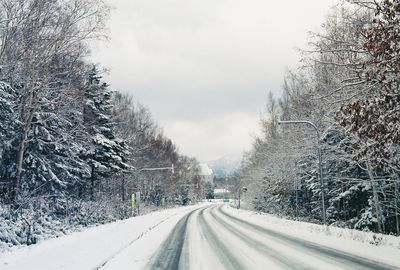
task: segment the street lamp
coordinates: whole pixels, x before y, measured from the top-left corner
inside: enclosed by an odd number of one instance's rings
[[[147,167],[136,170],[139,172],[146,171],[158,171],[167,170],[171,170],[172,174],[174,174],[174,164],[172,164],[171,167]],[[137,212],[139,216],[140,202],[140,191],[135,193],[137,194],[136,195],[132,194],[132,199],[131,197],[132,203],[132,212],[134,208],[137,208]],[[133,212],[132,213],[133,215]]]
[[[167,170],[171,170],[172,174],[174,174],[174,164],[172,164],[171,167],[163,167],[147,168],[142,168],[138,170],[139,172],[144,171],[152,171]]]
[[[316,125],[313,123],[309,121],[278,121],[278,124],[306,124],[313,127],[315,130],[317,134],[317,140],[318,155],[319,173],[320,183],[321,193],[322,215],[323,223],[326,224],[326,219],[325,202],[325,198],[324,183],[322,173],[322,162],[321,153],[320,138],[320,134],[318,129]]]

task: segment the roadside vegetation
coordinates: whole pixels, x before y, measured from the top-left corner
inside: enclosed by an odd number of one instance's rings
[[[327,223],[346,227],[400,235],[400,47],[400,2],[396,0],[370,1],[343,1],[332,9],[323,24],[320,32],[310,34],[308,47],[301,51],[300,69],[288,71],[283,81],[283,95],[277,99],[270,93],[267,99],[265,117],[261,118],[262,135],[255,139],[252,150],[245,155],[240,171],[240,185],[248,188],[245,199],[255,210],[321,223],[321,187],[318,176],[317,139],[315,131],[310,126],[297,124],[278,125],[278,120],[305,120],[313,122],[321,133],[321,147]]]
[[[90,41],[107,39],[106,23],[110,12],[109,6],[103,0],[0,0],[0,248],[14,245],[34,243],[41,239],[60,234],[72,228],[131,217],[131,194],[140,191],[142,205],[153,207],[189,204],[202,198],[198,160],[181,155],[172,141],[165,136],[145,106],[138,103],[129,95],[115,91],[102,78],[102,67],[88,61]],[[145,171],[144,168],[171,167],[174,163],[174,170]]]

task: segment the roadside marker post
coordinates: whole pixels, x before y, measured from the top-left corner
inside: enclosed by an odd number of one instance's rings
[[[140,215],[140,203],[141,205],[140,196],[140,192],[136,192],[136,196],[135,197],[136,201],[137,215]]]
[[[161,206],[164,208],[166,204],[164,196],[161,200]]]
[[[136,208],[136,201],[135,194],[131,194],[131,214],[133,217],[134,211]]]

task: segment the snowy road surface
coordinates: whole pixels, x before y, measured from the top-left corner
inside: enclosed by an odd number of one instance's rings
[[[194,210],[182,217],[151,257],[149,261],[143,260],[141,265],[138,259],[133,260],[132,255],[124,254],[111,260],[105,265],[105,269],[123,269],[129,265],[131,269],[237,269],[400,269],[399,264],[396,260],[400,257],[392,258],[388,256],[385,263],[378,256],[374,259],[368,258],[355,254],[325,246],[307,240],[269,229],[255,222],[250,222],[226,207],[221,205],[213,205]]]
[[[0,269],[75,269],[198,269],[341,269],[400,269],[400,250],[395,248],[380,247],[316,233],[307,232],[301,226],[288,229],[266,221],[265,216],[256,215],[252,212],[237,210],[221,204],[203,205],[167,210],[117,223],[93,228],[85,232],[78,233],[59,239],[52,239],[35,246],[18,249],[6,254],[0,254]]]

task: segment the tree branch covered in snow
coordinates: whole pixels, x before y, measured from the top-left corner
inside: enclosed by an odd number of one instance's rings
[[[315,136],[307,127],[291,126],[276,127],[276,119],[287,120],[308,120],[316,124],[321,134],[321,139],[323,166],[323,177],[325,185],[327,216],[329,223],[353,228],[400,234],[400,206],[398,198],[400,182],[400,145],[399,134],[400,130],[399,53],[400,6],[397,0],[377,1],[346,1],[334,7],[323,25],[321,33],[310,33],[309,48],[302,50],[301,68],[296,71],[289,71],[285,77],[283,86],[284,94],[278,101],[278,109],[273,98],[269,97],[266,114],[262,121],[263,135],[255,141],[253,148],[247,155],[241,169],[242,180],[249,190],[245,199],[255,208],[259,210],[319,222],[321,218],[321,188],[318,182],[318,166],[316,156]]]
[[[114,91],[102,80],[101,69],[87,61],[89,41],[106,39],[106,25],[110,8],[104,1],[92,0],[0,0],[0,225],[0,245],[32,244],[42,237],[80,225],[87,225],[114,220],[131,216],[131,194],[141,191],[143,206],[158,207],[177,204],[182,205],[197,202],[202,196],[202,183],[199,177],[199,166],[197,160],[181,155],[172,141],[164,136],[146,108],[133,101],[131,97]],[[139,171],[146,167],[165,167],[175,165],[175,174],[168,171]]]

